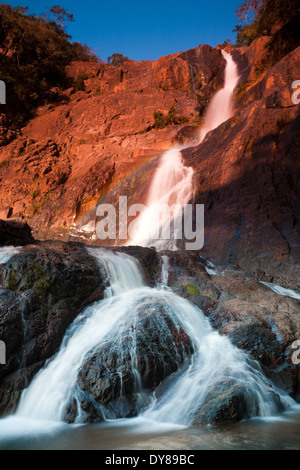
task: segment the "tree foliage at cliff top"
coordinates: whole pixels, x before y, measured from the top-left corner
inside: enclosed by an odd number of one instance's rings
[[[30,117],[33,109],[47,99],[50,88],[57,87],[65,88],[68,84],[64,70],[64,66],[74,60],[89,61],[97,61],[97,57],[91,53],[88,47],[77,42],[71,43],[70,38],[59,23],[45,15],[41,16],[27,15],[27,8],[13,7],[7,4],[0,4],[0,79],[5,81],[7,88],[7,97],[6,113],[13,127],[19,127]]]
[[[237,10],[237,15],[239,19],[239,23],[234,30],[237,32],[237,45],[241,46],[245,45],[248,46],[256,39],[263,36],[270,36],[270,40],[268,46],[268,51],[269,55],[268,59],[269,65],[271,65],[300,45],[300,37],[299,33],[300,27],[300,6],[299,1],[291,0],[245,0]]]

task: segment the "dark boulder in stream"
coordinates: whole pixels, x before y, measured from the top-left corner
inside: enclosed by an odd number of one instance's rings
[[[234,422],[253,417],[258,415],[258,403],[254,394],[249,390],[245,384],[227,378],[216,382],[214,388],[210,390],[201,406],[194,416],[193,424],[199,425],[204,424],[222,424]],[[269,391],[269,395],[274,404],[274,413],[285,410],[277,392],[270,386]]]
[[[65,415],[65,420],[73,423],[80,414],[79,422],[94,422],[101,421],[105,418],[112,419],[135,416],[149,404],[151,399],[151,394],[162,381],[185,364],[189,363],[194,350],[191,340],[180,325],[174,323],[163,306],[156,306],[149,300],[145,298],[136,308],[135,314],[131,326],[127,323],[118,331],[113,339],[110,339],[92,353],[79,370],[78,379]]]

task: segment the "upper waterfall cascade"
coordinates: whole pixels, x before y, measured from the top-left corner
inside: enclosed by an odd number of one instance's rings
[[[162,154],[157,168],[151,183],[146,204],[146,208],[136,222],[135,230],[135,234],[128,243],[129,245],[152,246],[156,246],[157,249],[178,249],[175,241],[176,235],[171,239],[165,239],[153,236],[153,220],[159,207],[167,206],[175,208],[172,216],[174,221],[182,216],[182,210],[185,204],[189,203],[193,196],[193,169],[184,165],[181,150],[189,146],[174,147]],[[230,118],[232,114],[233,91],[238,83],[239,78],[237,66],[230,54],[222,50],[222,55],[226,61],[224,87],[215,94],[209,104],[204,117],[204,122],[198,137],[198,141],[200,144],[208,133]],[[156,228],[158,233],[168,222],[168,214],[164,215],[163,209],[159,226]]]

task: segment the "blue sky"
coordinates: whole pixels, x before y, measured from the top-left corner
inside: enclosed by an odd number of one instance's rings
[[[116,0],[94,0],[88,1],[54,0],[29,0],[7,1],[2,2],[14,5],[29,6],[29,12],[39,14],[45,11],[54,4],[58,4],[74,14],[75,22],[68,25],[67,32],[72,36],[72,40],[87,43],[90,48],[105,61],[111,53],[120,52],[134,60],[156,59],[161,56],[189,49],[205,43],[214,46],[229,38],[234,38],[232,30],[237,21],[235,11],[243,0],[226,0],[200,1],[188,0],[172,1],[168,0],[140,2],[135,0],[120,1]]]

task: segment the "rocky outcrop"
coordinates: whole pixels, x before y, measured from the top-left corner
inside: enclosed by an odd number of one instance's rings
[[[199,121],[199,113],[213,92],[222,85],[225,62],[220,51],[208,46],[200,46],[193,50],[161,58],[157,62],[147,61],[138,62],[128,61],[118,68],[96,63],[76,62],[67,66],[67,73],[74,86],[64,91],[57,91],[52,103],[38,109],[35,117],[23,128],[20,137],[0,148],[0,218],[12,217],[28,221],[36,238],[59,238],[81,226],[86,216],[104,196],[129,174],[133,174],[150,159],[177,142],[189,139]],[[185,117],[189,125],[174,125],[159,129],[154,128],[155,120],[153,112],[158,111],[167,114],[173,106],[176,114]]]
[[[183,152],[185,164],[194,168],[195,202],[205,205],[205,241],[201,254],[217,264],[238,265],[260,280],[273,281],[283,286],[299,288],[299,233],[300,209],[298,196],[300,171],[298,155],[299,141],[299,106],[292,102],[292,83],[299,78],[299,48],[289,54],[268,70],[263,71],[260,67],[268,38],[259,38],[249,47],[233,49],[232,53],[239,67],[240,82],[235,91],[235,112],[233,117],[208,134],[202,144],[186,148]],[[159,160],[155,157],[119,181],[102,201],[113,204],[117,209],[119,195],[128,195],[128,204],[144,202],[147,195],[146,190]],[[74,234],[91,243],[101,244],[95,234],[96,213],[92,211]]]
[[[0,246],[22,246],[27,245],[34,242],[34,239],[31,232],[31,228],[26,224],[20,222],[14,221],[8,221],[0,220]]]
[[[233,344],[246,351],[261,364],[264,373],[276,385],[294,396],[299,392],[299,367],[292,363],[293,342],[300,338],[300,304],[298,300],[285,296],[278,295],[262,284],[253,276],[236,267],[215,269],[215,275],[209,275],[204,267],[209,267],[197,252],[166,252],[169,258],[170,268],[168,278],[168,285],[179,295],[187,299],[199,307],[209,319],[213,327],[223,335],[227,335]],[[157,280],[161,280],[161,269],[158,265],[157,274]]]
[[[74,398],[71,398],[64,418],[69,422],[74,422],[80,414],[80,422],[91,422],[135,416],[150,403],[151,394],[162,381],[176,371],[185,363],[189,363],[190,358],[194,351],[193,346],[190,339],[183,329],[174,324],[162,306],[157,306],[145,297],[136,307],[136,312],[132,320],[132,325],[127,324],[120,330],[116,330],[114,339],[107,341],[92,353],[79,370],[77,384],[73,392]]]
[[[101,289],[101,280],[98,266],[94,259],[90,257],[84,247],[77,245],[68,245],[61,242],[46,242],[38,245],[32,245],[23,249],[5,264],[0,266],[0,339],[5,342],[7,362],[0,369],[0,414],[4,415],[15,410],[18,400],[23,389],[27,387],[34,374],[43,366],[44,362],[56,352],[60,345],[66,329],[86,304],[102,298],[104,287]]]
[[[196,202],[205,205],[205,243],[201,254],[217,264],[238,264],[243,268],[262,280],[273,280],[281,285],[299,288],[299,231],[300,217],[299,194],[300,169],[298,156],[300,143],[298,130],[300,121],[299,106],[294,104],[291,99],[292,90],[291,85],[300,75],[299,61],[300,49],[299,47],[254,81],[247,79],[253,72],[245,67],[244,81],[239,84],[236,91],[236,114],[229,120],[207,135],[203,143],[196,147],[183,151],[186,163],[195,169]]]
[[[71,235],[71,239],[91,243],[95,242],[95,208],[100,201],[113,203],[117,209],[118,195],[127,195],[130,203],[145,201],[150,180],[157,165],[159,152],[178,142],[193,142],[193,136],[201,122],[201,114],[211,96],[223,83],[224,60],[219,49],[201,46],[195,49],[161,58],[157,61],[127,62],[117,68],[95,63],[76,62],[68,66],[67,73],[74,86],[62,93],[57,90],[57,100],[41,109],[22,131],[22,135],[0,149],[0,217],[29,221],[35,236],[42,238],[58,238]],[[195,169],[196,202],[205,204],[205,242],[202,254],[218,264],[238,264],[261,279],[267,280],[274,279],[280,284],[297,288],[299,276],[299,167],[297,155],[299,144],[299,106],[291,101],[291,83],[299,78],[299,48],[293,51],[267,71],[261,67],[268,38],[259,38],[250,47],[230,48],[239,67],[240,82],[235,91],[235,113],[232,118],[207,135],[203,143],[183,151],[185,162]],[[189,121],[188,125],[175,125],[160,129],[154,128],[154,111],[168,112],[172,107]],[[81,77],[83,89],[78,91],[76,84]]]

